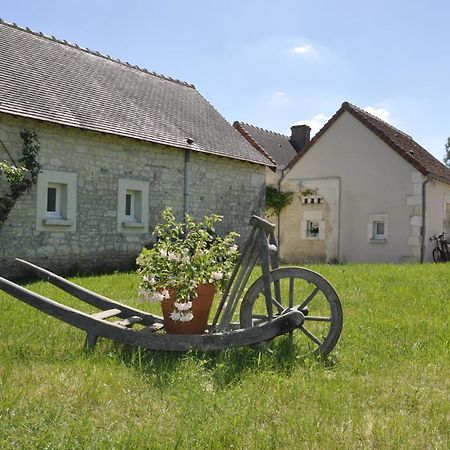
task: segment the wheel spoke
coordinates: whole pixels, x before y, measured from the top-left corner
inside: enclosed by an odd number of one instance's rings
[[[303,302],[297,309],[301,311],[303,309],[310,303],[320,290],[320,289],[317,285],[314,290],[311,293]]]
[[[305,316],[304,319],[306,321],[311,321],[326,322],[330,322],[332,321],[331,317],[315,316]]]
[[[285,309],[276,299],[272,298],[272,302],[276,307],[278,311],[278,313],[280,313]]]
[[[292,308],[294,305],[294,278],[292,277],[290,278],[289,279],[289,308]]]
[[[299,328],[302,332],[319,346],[322,345],[322,342],[312,333],[308,330],[302,326],[299,327]]]

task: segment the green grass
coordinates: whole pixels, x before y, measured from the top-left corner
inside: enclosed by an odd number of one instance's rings
[[[449,309],[450,289],[449,265],[353,265],[312,267],[330,280],[340,294],[345,316],[343,333],[337,348],[325,362],[300,357],[301,339],[292,345],[282,336],[263,349],[236,349],[214,354],[175,354],[122,347],[101,339],[94,354],[85,355],[81,350],[84,337],[82,332],[43,314],[4,294],[0,293],[0,448],[97,449],[175,448],[342,449],[444,449],[449,447],[450,413]],[[145,308],[134,300],[139,282],[134,274],[119,273],[100,277],[74,278],[75,282],[109,297]],[[72,306],[80,307],[80,303],[43,283],[32,283],[30,288]]]

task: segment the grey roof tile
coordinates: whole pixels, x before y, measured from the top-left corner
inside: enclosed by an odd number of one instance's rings
[[[271,159],[276,162],[276,165],[285,166],[298,154],[290,142],[288,137],[284,135],[241,122],[234,122],[233,126],[244,135],[247,133],[256,143],[255,148],[259,145],[260,149],[270,156]]]
[[[0,112],[24,116],[65,125],[144,140],[170,146],[188,149],[265,165],[274,164],[252,147],[199,93],[193,85],[165,77],[77,46],[0,20]],[[187,144],[187,138],[192,138],[193,144]]]

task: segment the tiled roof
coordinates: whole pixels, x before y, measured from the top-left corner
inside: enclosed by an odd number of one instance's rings
[[[233,126],[250,141],[246,135],[247,135],[254,141],[252,145],[268,155],[278,165],[285,166],[298,154],[290,142],[288,137],[281,134],[270,131],[245,123],[235,121]]]
[[[188,149],[265,165],[274,165],[252,147],[198,92],[193,85],[159,75],[90,50],[0,20],[0,112],[27,117],[74,127],[123,136],[180,148]]]
[[[341,107],[334,115],[314,137],[294,159],[288,165],[289,168],[293,167],[296,163],[320,138],[345,111],[349,113],[358,120],[419,171],[424,175],[433,177],[450,184],[450,169],[447,167],[416,142],[408,135],[380,119],[350,103],[344,102]]]

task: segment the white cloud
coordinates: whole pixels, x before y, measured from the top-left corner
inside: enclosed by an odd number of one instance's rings
[[[278,103],[284,104],[289,102],[289,99],[286,93],[281,91],[277,91],[272,97],[272,99],[275,103],[280,104]]]
[[[389,122],[391,112],[385,108],[381,107],[377,107],[367,106],[364,109],[364,110],[377,117],[384,121]]]
[[[292,48],[290,51],[292,52],[290,53],[301,54],[309,54],[313,52],[313,46],[310,44],[306,44],[304,45]]]
[[[293,124],[296,125],[307,125],[311,127],[311,137],[315,135],[325,124],[331,117],[323,113],[322,113],[315,115],[312,119],[308,120],[301,120]]]

